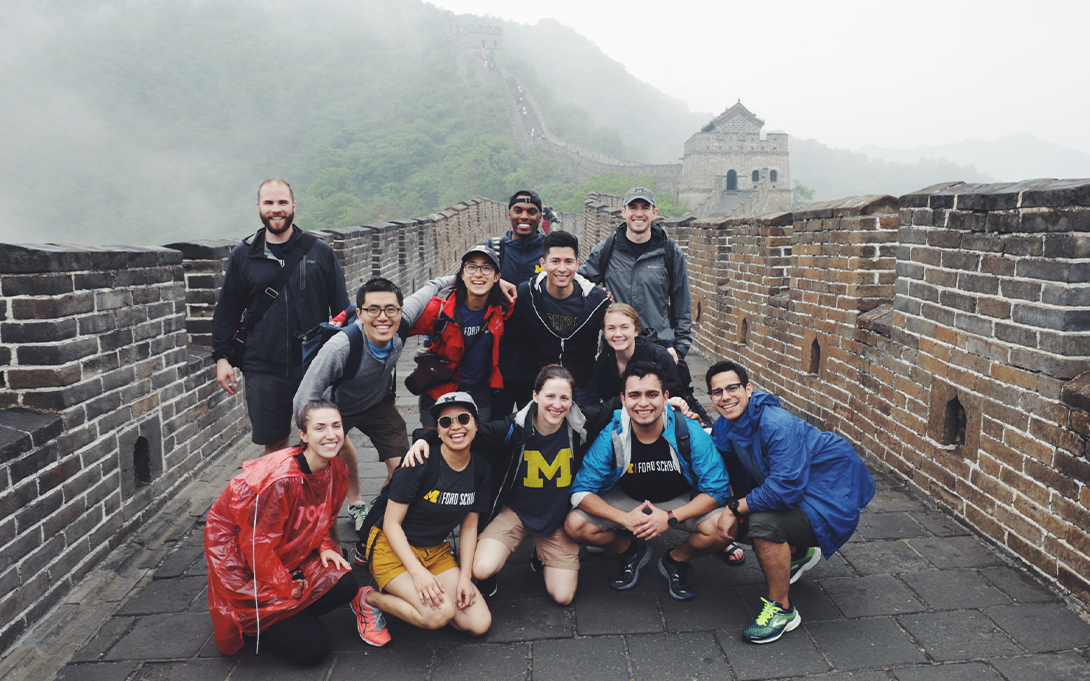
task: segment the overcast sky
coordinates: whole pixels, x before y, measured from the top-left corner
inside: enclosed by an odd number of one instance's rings
[[[554,18],[595,42],[605,54],[623,64],[632,75],[687,103],[692,110],[717,114],[739,99],[766,122],[765,130],[780,130],[837,147],[855,149],[868,144],[896,148],[952,143],[970,139],[994,140],[1020,131],[1089,153],[1087,27],[1090,23],[1090,3],[1079,0],[910,1],[858,0],[834,2],[819,0],[738,3],[727,0],[631,0],[625,4],[598,0],[428,0],[455,13],[485,14],[532,25],[542,18]]]

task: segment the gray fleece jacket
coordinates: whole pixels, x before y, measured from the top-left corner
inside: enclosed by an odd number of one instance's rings
[[[385,360],[378,360],[367,346],[366,341],[359,369],[354,377],[347,378],[338,385],[336,394],[332,395],[332,385],[341,378],[350,350],[349,340],[346,334],[338,333],[323,345],[309,367],[293,399],[293,410],[296,414],[309,400],[324,397],[337,404],[345,421],[360,416],[368,409],[379,403],[391,390],[392,375],[405,345],[399,333],[391,341],[390,351]],[[428,302],[453,277],[442,277],[427,281],[420,289],[404,300],[400,325],[409,329],[421,316]],[[362,320],[357,319],[354,323],[362,325]]]

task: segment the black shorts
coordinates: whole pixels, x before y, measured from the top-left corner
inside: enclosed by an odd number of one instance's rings
[[[797,549],[818,546],[817,539],[809,520],[801,508],[797,508],[789,510],[753,512],[748,515],[745,522],[741,525],[736,541],[751,543],[754,537],[778,544],[786,544]]]
[[[293,400],[303,376],[302,367],[291,367],[287,375],[251,371],[244,374],[244,387],[246,404],[253,431],[252,442],[259,445],[271,445],[288,438],[295,429],[293,409]]]

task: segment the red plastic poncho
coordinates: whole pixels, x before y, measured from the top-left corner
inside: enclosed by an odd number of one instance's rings
[[[251,635],[304,609],[333,587],[346,571],[333,566],[323,567],[318,554],[324,549],[339,550],[329,533],[347,493],[347,465],[337,457],[323,470],[312,474],[302,473],[294,456],[303,450],[291,447],[244,463],[242,473],[233,478],[209,511],[204,533],[205,554],[208,565],[208,601],[218,647],[225,655],[234,653],[243,645],[243,634]],[[292,599],[292,570],[300,569],[308,585],[300,599]],[[255,582],[258,608],[255,613]]]

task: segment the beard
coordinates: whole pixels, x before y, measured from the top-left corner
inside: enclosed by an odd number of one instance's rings
[[[275,227],[271,224],[272,218],[264,215],[260,216],[261,221],[266,229],[271,233],[276,235],[280,235],[288,231],[292,225],[294,217],[294,213],[288,213],[283,216],[284,222],[282,227]]]

